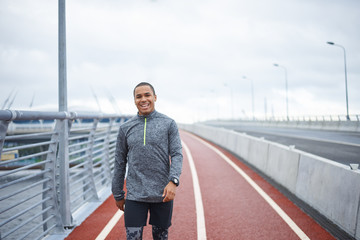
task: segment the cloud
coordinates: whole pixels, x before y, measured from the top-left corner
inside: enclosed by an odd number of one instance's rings
[[[285,75],[282,69],[273,67],[274,62],[286,67],[288,74],[288,90],[290,115],[345,114],[345,94],[343,53],[340,47],[326,45],[329,40],[345,46],[347,53],[349,98],[350,114],[360,114],[360,70],[358,65],[360,58],[360,47],[358,43],[360,28],[359,2],[355,0],[335,1],[266,0],[242,1],[231,0],[221,1],[177,1],[173,0],[97,1],[74,0],[66,2],[67,46],[67,72],[69,109],[98,111],[99,107],[94,97],[95,92],[102,111],[115,112],[114,104],[110,102],[110,94],[114,97],[122,113],[129,114],[137,112],[131,96],[133,88],[138,82],[149,81],[155,86],[158,96],[157,109],[179,121],[189,122],[214,118],[237,118],[252,115],[252,100],[250,78],[254,85],[255,115],[260,117],[268,114],[285,115]],[[25,0],[17,1],[3,0],[0,4],[0,30],[2,34],[0,41],[0,101],[1,105],[13,90],[18,92],[12,108],[17,109],[27,109],[35,92],[33,109],[57,110],[57,87],[58,83],[57,56],[57,2],[42,0],[35,1]]]

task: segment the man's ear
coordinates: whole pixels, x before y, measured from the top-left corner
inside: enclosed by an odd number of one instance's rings
[[[154,101],[155,103],[157,99],[157,95],[154,95]]]

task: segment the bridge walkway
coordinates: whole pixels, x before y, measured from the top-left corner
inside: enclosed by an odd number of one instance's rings
[[[169,232],[169,239],[267,239],[287,240],[296,239],[336,239],[323,228],[265,180],[230,153],[189,133],[181,131],[184,158],[182,174],[174,203],[174,210],[172,222]],[[116,207],[112,195],[103,204],[80,225],[75,228],[67,237],[66,240],[79,239],[126,239],[125,234],[123,214]],[[151,227],[147,226],[144,230],[143,239],[151,239]]]

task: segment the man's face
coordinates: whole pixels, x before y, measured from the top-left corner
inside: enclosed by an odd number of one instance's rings
[[[154,111],[155,107],[156,95],[155,96],[150,87],[151,86],[144,85],[146,86],[140,86],[135,89],[135,97],[134,95],[135,100],[135,104],[138,110],[140,116],[141,115],[147,115]]]

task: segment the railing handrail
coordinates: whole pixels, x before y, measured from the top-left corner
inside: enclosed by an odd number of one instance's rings
[[[49,120],[57,119],[61,120],[66,119],[72,120],[77,119],[88,119],[95,118],[93,119],[107,118],[130,117],[130,116],[114,114],[96,113],[71,112],[50,112],[52,111],[46,112],[41,111],[11,110],[0,110],[0,120],[6,121],[19,120],[40,120],[38,119]]]
[[[349,115],[349,119],[347,119],[346,115],[308,115],[288,116],[290,117],[282,116],[260,117],[254,117],[256,118],[248,117],[243,118],[223,119],[213,119],[208,121],[212,121],[220,120],[225,121],[239,121],[260,122],[286,122],[307,121],[322,122],[326,121],[333,122],[359,122],[360,120],[360,114],[352,114],[354,115]]]

